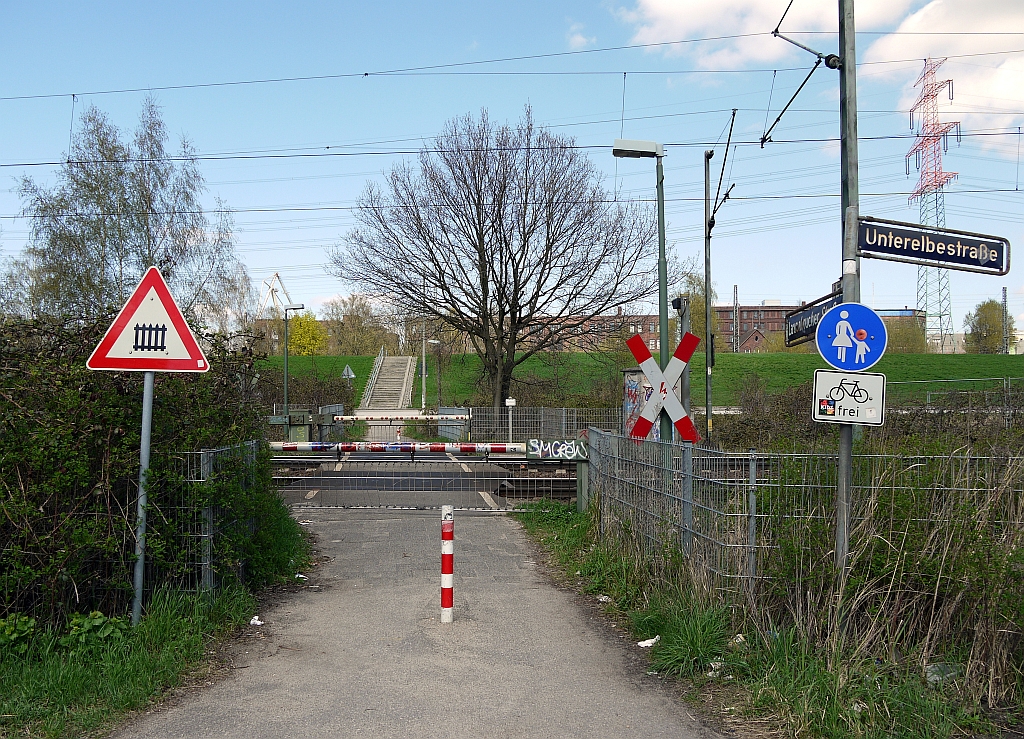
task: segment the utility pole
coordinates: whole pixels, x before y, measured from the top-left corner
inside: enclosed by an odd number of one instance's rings
[[[1001,353],[1005,355],[1009,354],[1010,339],[1009,330],[1007,296],[1007,287],[1003,285],[1002,292],[1002,342]]]
[[[424,313],[421,326],[421,339],[422,351],[421,356],[422,360],[421,367],[421,412],[424,412],[426,408],[426,325],[426,314]],[[424,302],[426,299],[425,277],[423,283],[423,288]]]
[[[713,212],[710,189],[710,161],[714,154],[714,150],[705,150],[704,155],[705,191],[705,274],[704,286],[705,318],[705,338],[706,376],[705,409],[706,432],[705,436],[707,443],[711,442],[713,425],[712,416],[712,369],[714,365],[714,337],[711,331],[712,327],[711,252],[711,236]]]
[[[740,325],[739,327],[740,313],[738,295],[738,285],[734,285],[733,296],[733,311],[732,350],[735,354],[739,352],[740,336]]]
[[[844,302],[860,302],[860,266],[857,248],[859,205],[859,187],[857,125],[856,68],[854,0],[839,0],[840,102],[841,146],[841,201],[843,221],[842,266],[842,296]],[[850,518],[852,503],[852,459],[854,428],[853,424],[841,424],[840,429],[837,493],[836,564],[841,574],[848,567]]]

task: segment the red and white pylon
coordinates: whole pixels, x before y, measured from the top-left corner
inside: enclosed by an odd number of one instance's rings
[[[442,509],[441,537],[442,541],[441,584],[441,623],[453,623],[453,566],[454,544],[454,531],[453,506],[445,504]]]

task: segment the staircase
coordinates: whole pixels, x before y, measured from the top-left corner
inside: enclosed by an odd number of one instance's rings
[[[364,394],[360,409],[377,411],[403,409],[409,406],[416,367],[416,358],[409,356],[383,357],[374,383],[368,394]]]

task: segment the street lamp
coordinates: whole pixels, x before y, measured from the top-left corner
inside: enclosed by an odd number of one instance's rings
[[[284,306],[284,384],[283,388],[284,400],[284,416],[289,417],[288,388],[288,358],[289,354],[288,339],[288,311],[304,310],[304,304],[289,304]],[[286,422],[286,426],[291,425]]]
[[[428,339],[426,343],[435,345],[437,349],[437,364],[436,368],[437,382],[437,400],[438,412],[440,415],[440,409],[442,404],[441,397],[441,341],[434,339]]]
[[[665,154],[662,144],[650,141],[616,139],[612,149],[613,156],[623,158],[656,158],[657,200],[659,244],[658,277],[659,285],[659,331],[660,365],[662,369],[667,367],[670,357],[669,319],[668,314],[666,245],[663,158]],[[660,416],[660,437],[663,442],[671,443],[673,439],[671,419],[663,412]]]

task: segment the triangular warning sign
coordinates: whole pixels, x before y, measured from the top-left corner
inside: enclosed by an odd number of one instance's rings
[[[187,372],[205,372],[209,370],[209,364],[171,294],[163,277],[156,267],[150,267],[87,362],[87,368],[95,370]]]

